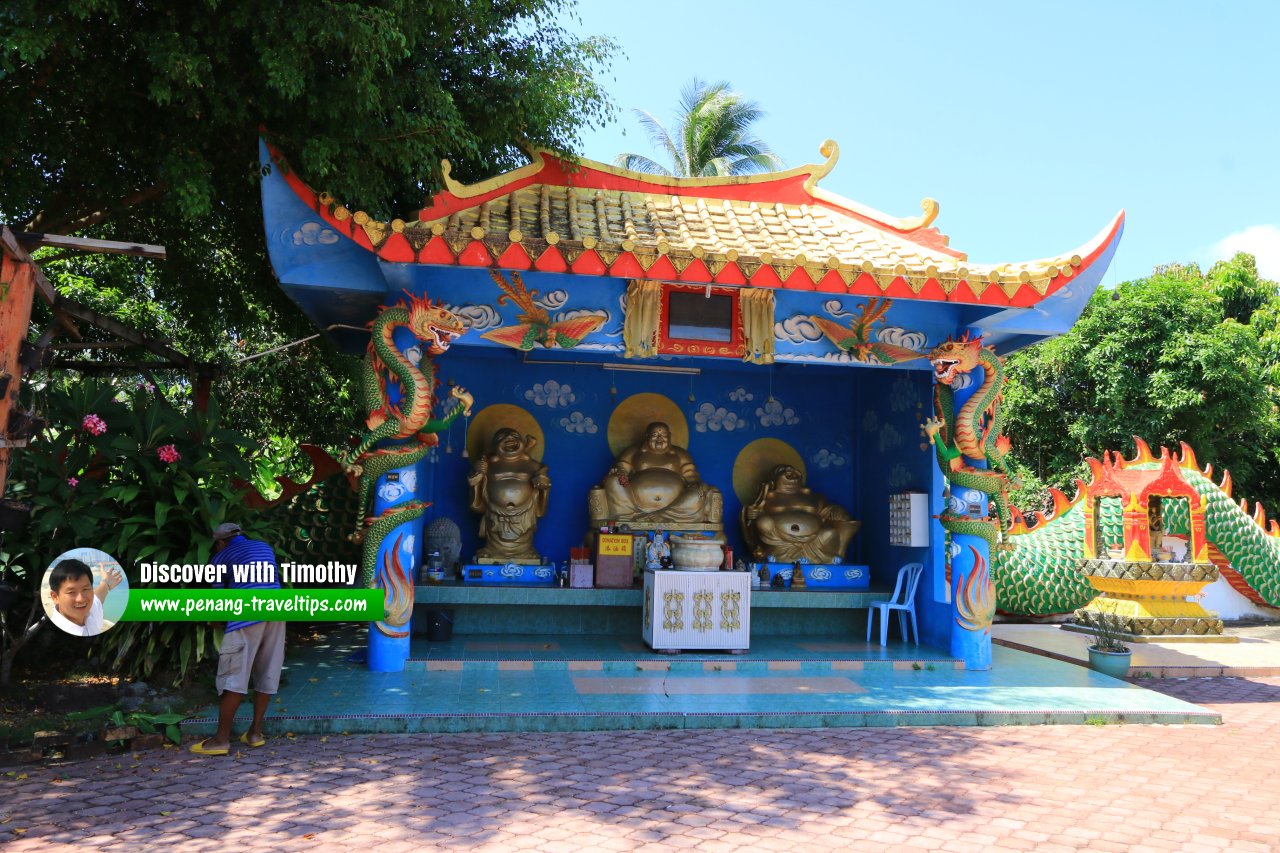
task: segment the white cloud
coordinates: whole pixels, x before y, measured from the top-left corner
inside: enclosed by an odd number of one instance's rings
[[[775,398],[770,398],[765,401],[764,406],[756,408],[755,414],[763,427],[799,424],[800,420],[793,408],[785,407],[783,403]]]
[[[823,448],[811,457],[811,461],[819,467],[824,469],[834,467],[841,467],[846,464],[846,460],[845,456],[839,453]]]
[[[877,333],[877,339],[882,342],[918,351],[923,351],[927,340],[926,335],[922,332],[895,327],[884,327]]]
[[[1229,235],[1212,246],[1213,261],[1229,259],[1239,252],[1245,252],[1255,256],[1259,275],[1263,278],[1275,280],[1280,279],[1280,227],[1269,224],[1251,226],[1240,231]]]
[[[501,318],[496,309],[486,304],[455,306],[449,305],[443,306],[457,317],[463,326],[470,330],[480,332],[495,328],[501,324]]]
[[[597,433],[599,428],[591,417],[583,415],[583,413],[575,411],[568,416],[560,419],[560,426],[568,432],[576,434],[593,434]]]
[[[297,230],[293,232],[292,237],[294,245],[329,245],[338,242],[339,238],[337,233],[323,226],[318,222],[311,221],[305,223]]]
[[[568,296],[567,291],[561,289],[547,292],[534,302],[550,312],[560,310],[567,302]]]
[[[889,399],[891,410],[895,412],[909,411],[917,400],[916,387],[907,375],[898,375],[892,384]]]
[[[901,488],[907,485],[911,480],[911,476],[906,467],[901,464],[895,464],[891,470],[887,478],[888,484],[893,488]]]
[[[724,431],[728,432],[738,429],[743,429],[747,427],[747,423],[735,412],[728,410],[724,407],[716,407],[712,402],[703,402],[695,414],[696,431],[700,432],[715,431]]]
[[[535,384],[533,388],[525,391],[524,397],[538,406],[544,406],[549,408],[566,407],[575,401],[576,397],[569,384],[562,385],[554,379]]]
[[[797,314],[775,323],[774,330],[775,340],[786,341],[795,344],[799,344],[816,341],[822,338],[822,331],[809,319],[809,315]]]
[[[884,424],[881,428],[879,434],[879,450],[882,453],[902,445],[902,437],[898,430],[891,424]]]
[[[729,400],[736,402],[750,401],[754,400],[754,394],[748,391],[743,387],[739,386],[729,394]]]
[[[853,312],[848,311],[843,309],[841,302],[837,299],[831,299],[824,302],[823,307],[825,311],[833,317],[838,319],[849,316],[854,316]]]

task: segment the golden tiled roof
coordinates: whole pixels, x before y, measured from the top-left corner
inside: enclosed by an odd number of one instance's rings
[[[1092,243],[1074,252],[1022,264],[970,265],[964,254],[948,247],[946,237],[929,227],[939,208],[930,198],[923,201],[924,216],[898,220],[820,189],[816,182],[834,167],[839,149],[830,141],[822,146],[827,162],[778,173],[750,177],[674,179],[636,173],[590,161],[571,163],[544,152],[535,152],[533,164],[469,187],[452,181],[445,161],[446,190],[436,196],[415,222],[379,222],[361,212],[352,213],[323,194],[318,197],[322,213],[341,223],[387,261],[441,263],[441,254],[422,251],[438,236],[460,257],[469,244],[480,242],[498,267],[509,248],[518,243],[533,260],[552,247],[571,264],[585,252],[595,252],[607,268],[622,254],[632,254],[646,270],[659,258],[667,258],[679,276],[697,260],[714,279],[731,263],[749,284],[763,266],[772,269],[778,280],[794,287],[793,273],[801,269],[814,287],[834,272],[848,289],[865,274],[885,293],[899,278],[917,295],[932,281],[948,299],[963,281],[962,301],[979,298],[993,284],[1010,300],[1028,288],[1033,302],[1071,277],[1089,256],[1115,233],[1119,218]]]

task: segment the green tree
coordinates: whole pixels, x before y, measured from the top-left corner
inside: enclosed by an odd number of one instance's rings
[[[1250,324],[1254,313],[1260,309],[1275,302],[1277,295],[1277,283],[1259,277],[1255,257],[1244,252],[1236,254],[1233,258],[1215,263],[1205,279],[1213,291],[1222,299],[1224,315],[1241,323]]]
[[[614,50],[606,39],[572,37],[555,22],[573,0],[327,2],[284,6],[268,0],[210,0],[198,3],[109,0],[11,0],[0,15],[0,107],[6,132],[0,135],[0,219],[19,229],[165,244],[169,260],[145,266],[134,260],[69,259],[48,269],[56,285],[64,274],[115,291],[108,314],[141,315],[168,327],[168,338],[198,359],[225,361],[306,336],[316,330],[275,284],[263,245],[256,143],[260,134],[279,147],[311,183],[381,217],[406,215],[440,184],[440,159],[450,158],[460,179],[484,176],[522,161],[518,146],[526,143],[572,151],[582,129],[606,118],[613,110],[594,76]],[[254,366],[251,378],[232,371],[222,390],[237,418],[246,406],[274,424],[287,412],[347,394],[346,368],[322,342]],[[305,423],[282,426],[307,438]],[[333,423],[323,412],[311,424]]]
[[[246,456],[250,446],[246,436],[225,426],[216,398],[201,413],[187,399],[161,400],[144,385],[88,380],[34,388],[29,392],[42,396],[48,423],[37,438],[43,451],[16,454],[11,494],[34,505],[26,528],[6,537],[0,555],[0,576],[17,585],[18,603],[0,613],[0,687],[7,685],[15,656],[46,622],[41,604],[43,573],[58,555],[77,547],[96,547],[115,557],[136,588],[140,561],[199,564],[210,561],[213,527],[229,519],[278,546],[290,544],[287,532],[273,528],[270,519],[246,512],[237,483],[255,478]],[[115,673],[146,678],[161,670],[183,679],[200,660],[216,652],[217,636],[205,624],[130,622],[117,625],[83,649],[103,650]]]
[[[1006,396],[1007,425],[1015,456],[1043,481],[1070,491],[1071,481],[1083,474],[1082,459],[1109,450],[1132,451],[1132,435],[1139,435],[1154,447],[1186,441],[1202,461],[1230,469],[1241,492],[1274,503],[1280,496],[1280,476],[1276,466],[1280,439],[1273,382],[1267,380],[1269,360],[1259,339],[1260,325],[1240,322],[1274,311],[1275,298],[1256,308],[1256,294],[1275,291],[1274,284],[1258,282],[1252,259],[1239,256],[1203,275],[1195,265],[1159,267],[1152,276],[1095,292],[1078,323],[1062,336],[1014,355],[1009,361],[1010,384]]]
[[[764,115],[758,104],[729,89],[728,82],[710,84],[694,78],[682,91],[673,131],[669,130],[648,111],[634,110],[648,136],[652,146],[670,160],[670,166],[665,166],[646,156],[632,153],[621,153],[614,159],[614,165],[649,174],[683,177],[697,177],[742,175],[779,169],[782,164],[764,142],[754,136],[754,126]]]

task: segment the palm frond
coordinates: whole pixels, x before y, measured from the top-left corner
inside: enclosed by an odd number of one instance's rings
[[[654,174],[671,174],[684,177],[738,175],[771,171],[782,167],[782,162],[752,131],[753,127],[765,114],[758,104],[731,90],[727,82],[710,83],[694,77],[682,88],[675,121],[670,131],[649,112],[635,110],[653,146],[671,158],[672,168],[669,172],[647,158],[632,154],[620,155],[615,164],[635,163],[628,167]]]
[[[664,151],[671,159],[673,168],[662,173],[680,175],[682,172],[682,159],[681,152],[667,128],[655,117],[647,111],[636,109],[635,112],[653,147]]]
[[[618,167],[645,174],[668,176],[672,176],[671,171],[655,161],[643,155],[628,153],[623,153],[614,158],[613,165]]]

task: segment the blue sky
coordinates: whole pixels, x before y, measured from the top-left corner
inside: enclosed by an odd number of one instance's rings
[[[789,166],[822,161],[817,148],[828,136],[840,143],[841,159],[822,187],[897,216],[914,216],[926,195],[939,201],[942,212],[934,224],[976,263],[1018,262],[1066,252],[1090,240],[1121,208],[1127,212],[1126,230],[1106,284],[1144,276],[1157,264],[1181,261],[1209,262],[1240,247],[1256,253],[1263,274],[1280,280],[1280,171],[1275,167],[1280,126],[1280,58],[1273,42],[1280,31],[1280,3],[985,3],[741,2],[648,0],[644,4],[582,0],[580,31],[612,35],[623,49],[605,80],[621,110],[613,125],[584,134],[582,155],[608,163],[619,150],[653,153],[630,108],[646,108],[666,123],[673,114],[680,89],[691,77],[726,81],[767,110],[758,133]]]

